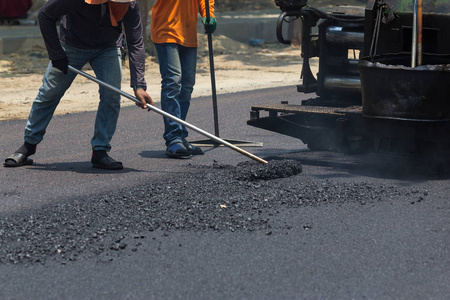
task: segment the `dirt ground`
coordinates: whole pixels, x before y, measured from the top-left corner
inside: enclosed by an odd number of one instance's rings
[[[255,47],[235,41],[223,36],[213,36],[214,61],[217,95],[221,94],[260,88],[298,84],[301,69],[300,48],[275,44],[267,44],[259,47]],[[35,47],[32,51],[0,56],[0,85],[2,89],[0,96],[0,120],[27,119],[33,101],[42,83],[42,78],[48,63],[47,54],[45,48]],[[56,115],[96,110],[98,105],[98,85],[78,75],[56,110]],[[209,59],[206,35],[199,35],[198,64],[196,80],[193,97],[212,95]],[[146,77],[149,93],[155,102],[159,102],[160,96],[160,76],[156,59],[148,55],[146,62]],[[133,95],[132,90],[129,86],[129,68],[125,64],[122,85],[122,90]],[[132,101],[122,97],[123,106],[134,105]],[[94,73],[86,67],[85,71],[94,76]]]
[[[215,74],[217,95],[221,94],[270,87],[293,85],[300,83],[301,60],[300,55],[301,51],[300,47],[282,45],[278,43],[264,45],[256,47],[235,41],[224,36],[215,36],[213,38]],[[27,119],[32,104],[42,83],[42,77],[48,64],[47,54],[45,48],[35,47],[32,51],[16,53],[8,55],[0,55],[0,85],[2,89],[0,96],[0,120]],[[98,105],[98,87],[96,83],[82,77],[78,76],[55,111],[55,115],[59,115],[96,110]],[[212,95],[209,59],[206,36],[199,33],[199,45],[197,74],[193,97]],[[146,77],[149,93],[156,103],[160,101],[160,76],[156,58],[148,55],[146,63]],[[275,8],[274,0],[248,0],[237,8],[234,1],[223,0],[217,3],[217,11],[228,11]],[[316,0],[313,5],[322,8],[345,3],[350,5],[361,4],[362,0]],[[132,90],[129,86],[129,69],[125,64],[122,85],[122,90],[133,95]],[[132,101],[122,98],[122,106],[134,105]],[[35,15],[40,5],[37,0],[34,10],[30,15]],[[94,75],[87,67],[84,71]],[[312,65],[313,71],[316,66],[313,61]]]

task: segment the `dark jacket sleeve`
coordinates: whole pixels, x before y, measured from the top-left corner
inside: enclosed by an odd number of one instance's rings
[[[124,25],[127,47],[128,48],[130,72],[130,87],[141,86],[146,88],[145,73],[145,59],[146,55],[145,51],[142,26],[139,9],[139,6],[137,2],[132,2],[127,13],[122,20]]]
[[[64,0],[48,0],[42,7],[39,12],[38,17],[40,29],[42,35],[45,43],[50,60],[55,60],[64,58],[66,55],[62,47],[58,36],[57,27],[57,23],[61,17],[67,14],[70,10],[75,9],[78,4],[79,6],[80,0],[72,0],[68,1]]]

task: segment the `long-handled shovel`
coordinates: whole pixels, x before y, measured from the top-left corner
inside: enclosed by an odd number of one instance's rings
[[[211,134],[203,130],[164,111],[154,106],[147,104],[147,108],[153,111],[185,126],[213,140],[217,143],[222,144],[261,163],[268,163],[267,161],[244,150],[234,145]],[[104,87],[116,92],[125,97],[137,103],[141,103],[139,100],[129,94],[98,79],[69,65],[68,69],[93,81]]]
[[[212,41],[212,33],[207,31],[208,41],[209,58],[210,66],[211,86],[212,90],[213,112],[215,136],[219,138],[218,112],[217,105],[216,83],[214,68],[213,46]],[[227,139],[228,142],[236,145],[245,146],[256,146],[261,147],[263,143],[259,143],[250,141],[244,141],[231,139]],[[211,146],[209,145],[217,146],[219,145],[216,140],[212,139],[212,141],[210,140],[193,141],[190,143],[200,146]],[[208,24],[210,21],[210,13],[209,0],[205,0],[206,20]]]

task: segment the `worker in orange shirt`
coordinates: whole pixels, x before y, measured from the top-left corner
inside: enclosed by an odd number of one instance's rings
[[[217,22],[214,13],[214,0],[209,0],[210,19],[207,23],[205,0],[157,0],[152,8],[151,21],[151,38],[156,48],[161,74],[161,106],[164,111],[178,118],[185,120],[189,109],[191,96],[195,82],[198,44],[197,37],[197,18],[200,13],[206,33],[211,33],[215,31]],[[183,125],[164,117],[164,135],[167,157],[177,158],[203,154],[202,149],[187,142],[188,131]]]

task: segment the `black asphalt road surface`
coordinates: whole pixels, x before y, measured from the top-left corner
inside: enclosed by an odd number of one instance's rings
[[[300,103],[301,97],[293,86],[218,96],[220,138],[263,143],[263,147],[242,147],[248,151],[270,162],[264,165],[226,147],[203,147],[206,155],[183,159],[169,159],[164,156],[163,124],[161,115],[132,107],[123,108],[110,155],[124,164],[122,171],[108,171],[90,168],[90,142],[95,114],[91,112],[54,117],[35,155],[33,165],[19,168],[0,168],[0,299],[448,299],[450,292],[450,187],[447,166],[440,166],[439,172],[429,168],[426,162],[399,157],[312,152],[299,140],[246,125],[252,105],[279,102]],[[22,144],[25,121],[0,122],[0,154],[3,160]],[[194,98],[187,121],[209,132],[214,132],[211,97]],[[190,140],[205,140],[203,136],[191,131]]]

